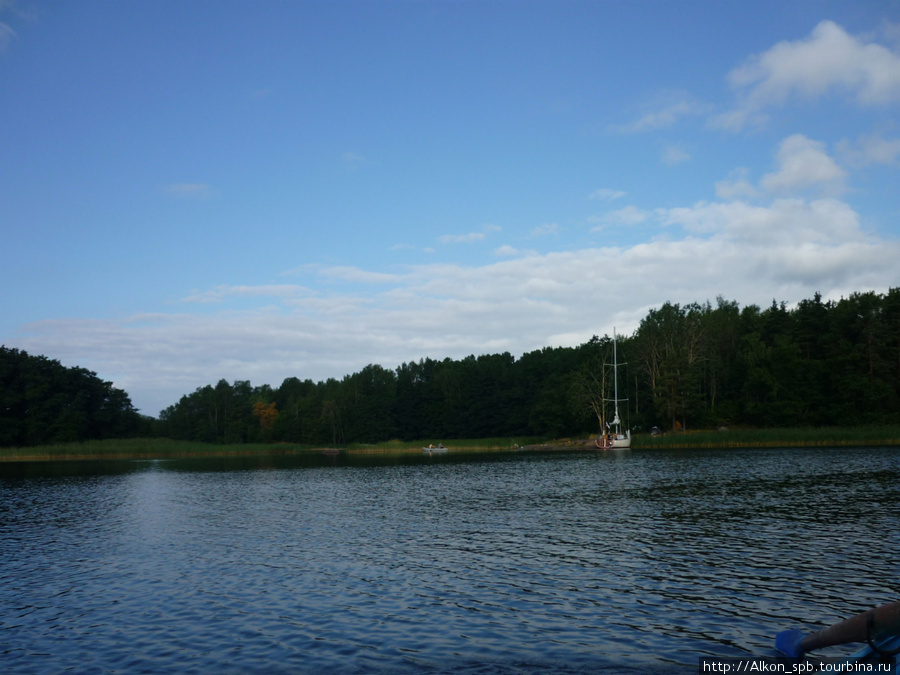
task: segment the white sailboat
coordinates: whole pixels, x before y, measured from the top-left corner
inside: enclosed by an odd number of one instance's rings
[[[603,449],[623,449],[631,447],[631,443],[630,430],[621,430],[622,424],[620,418],[618,404],[621,401],[627,401],[627,399],[620,399],[618,395],[618,386],[617,369],[618,365],[617,356],[617,338],[615,328],[613,341],[614,355],[613,364],[614,398],[610,400],[614,403],[614,416],[611,424],[608,423],[606,433],[601,436],[596,442],[597,447]]]

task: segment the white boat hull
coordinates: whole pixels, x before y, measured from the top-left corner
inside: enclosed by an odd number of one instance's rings
[[[631,447],[631,440],[630,435],[627,433],[607,438],[602,438],[595,441],[596,447],[600,449],[625,449]]]

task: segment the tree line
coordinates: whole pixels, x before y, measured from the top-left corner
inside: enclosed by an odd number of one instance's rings
[[[137,415],[126,394],[81,368],[67,369],[51,360],[4,348],[0,352],[0,445],[25,445],[142,434],[215,443],[285,442],[317,445],[404,440],[503,437],[557,438],[595,433],[611,418],[613,338],[596,336],[576,347],[548,347],[515,357],[507,353],[438,360],[427,358],[402,364],[393,369],[371,364],[355,373],[318,382],[289,376],[277,387],[222,380],[195,390],[161,412],[157,421]],[[900,424],[900,287],[883,294],[858,292],[837,301],[823,302],[819,294],[790,308],[774,301],[766,309],[725,300],[681,305],[668,302],[648,312],[632,335],[618,337],[620,411],[624,422],[636,431],[733,426],[774,427],[879,424]]]
[[[897,423],[900,419],[900,288],[891,288],[887,294],[855,293],[836,302],[823,302],[819,293],[790,310],[774,301],[765,311],[754,305],[739,309],[737,304],[718,298],[716,306],[693,304],[683,307],[669,303],[649,312],[634,335],[631,345],[639,366],[637,389],[648,394],[651,416],[670,427],[688,424],[707,427],[731,424],[763,427],[852,425]]]
[[[0,346],[0,446],[28,446],[133,436],[143,430],[151,431],[134,408],[127,393],[98,378],[96,373],[79,367],[69,368],[44,356],[33,356],[24,351]]]
[[[731,427],[815,426],[900,423],[900,288],[885,293],[855,293],[838,301],[823,302],[819,293],[790,309],[775,301],[766,309],[717,298],[717,303],[667,304],[650,311],[632,335],[618,338],[619,394],[624,421],[636,430]],[[577,347],[543,348],[515,358],[507,353],[438,360],[428,358],[401,364],[393,370],[374,364],[342,378],[317,383],[288,376],[278,388],[223,381],[197,389],[160,413],[159,433],[176,438],[226,443],[277,441],[312,444],[488,437],[563,437],[597,432],[610,419],[612,338],[596,337]]]

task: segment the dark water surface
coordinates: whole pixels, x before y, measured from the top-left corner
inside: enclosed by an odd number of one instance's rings
[[[336,457],[0,465],[0,672],[184,673],[439,672],[467,673],[696,672],[700,656],[770,655],[774,632],[791,626],[821,627],[874,605],[900,599],[900,451],[896,449],[814,449],[476,455],[365,459]]]

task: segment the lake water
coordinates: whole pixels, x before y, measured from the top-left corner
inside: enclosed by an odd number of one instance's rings
[[[900,599],[900,448],[816,449],[657,451],[384,457],[327,457],[0,465],[0,670],[7,673],[313,673],[469,673],[696,672],[701,656],[770,655],[774,633],[790,626],[818,628],[878,604]]]

